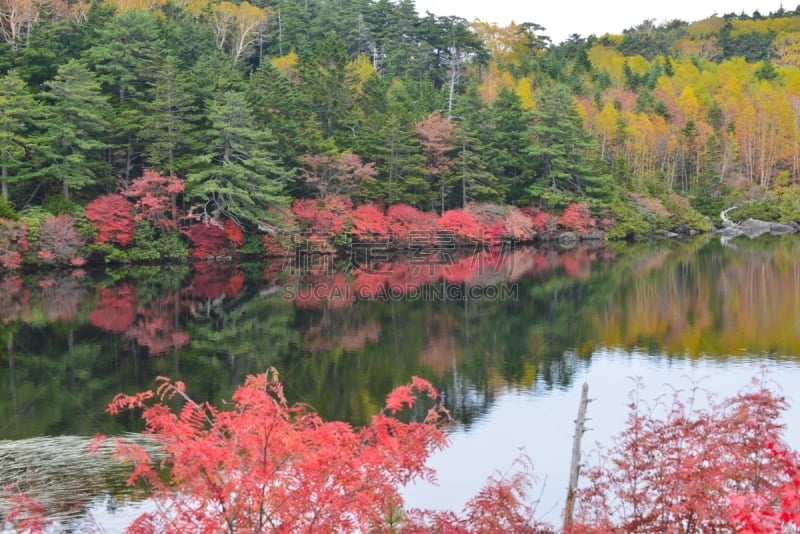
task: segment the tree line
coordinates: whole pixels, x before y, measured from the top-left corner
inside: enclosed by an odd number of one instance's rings
[[[129,190],[150,171],[180,181],[181,191],[172,191],[171,202],[181,210],[181,220],[230,221],[246,233],[286,226],[287,208],[295,199],[345,195],[356,205],[372,203],[381,209],[397,203],[440,213],[481,201],[561,211],[574,202],[586,202],[595,216],[612,216],[625,235],[653,230],[645,204],[631,200],[630,191],[659,198],[670,213],[661,226],[701,226],[677,193],[706,215],[734,197],[794,199],[793,184],[800,178],[797,48],[800,20],[795,12],[714,17],[691,24],[675,20],[660,26],[648,21],[617,36],[576,36],[554,45],[540,25],[531,22],[503,26],[449,16],[418,15],[412,1],[270,2],[79,2],[12,0],[0,7],[0,105],[4,119],[0,128],[0,216],[37,227],[46,215],[84,217],[86,205],[101,196]],[[777,218],[798,217],[790,208]]]

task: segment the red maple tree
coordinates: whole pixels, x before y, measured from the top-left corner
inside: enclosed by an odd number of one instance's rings
[[[389,238],[389,232],[386,217],[381,209],[372,204],[364,204],[354,209],[350,216],[352,227],[350,231],[353,236],[359,240],[364,241],[383,241]]]
[[[435,225],[436,215],[432,213],[423,212],[414,207],[407,204],[399,203],[389,207],[386,215],[389,232],[392,239],[402,244],[408,243],[412,241],[416,242],[423,241],[433,241],[435,233]]]
[[[136,179],[126,188],[122,191],[122,195],[134,202],[135,216],[136,221],[145,219],[162,228],[177,228],[178,212],[175,200],[178,195],[183,193],[185,185],[183,181],[174,176],[164,176],[151,170],[145,169],[142,176]]]
[[[96,243],[116,243],[123,247],[132,243],[135,238],[135,224],[132,210],[134,205],[120,194],[107,194],[98,197],[91,201],[85,208],[85,215],[93,224],[97,232]]]
[[[732,532],[746,520],[741,507],[732,507],[730,499],[738,495],[755,495],[771,506],[785,498],[786,468],[770,451],[770,444],[780,443],[783,426],[779,421],[781,412],[786,406],[785,400],[768,389],[762,381],[754,381],[753,386],[730,398],[720,402],[701,397],[696,389],[687,396],[677,392],[669,400],[650,406],[638,399],[639,389],[634,391],[626,427],[606,453],[601,453],[599,461],[587,471],[588,486],[578,492],[579,520],[573,532],[604,534],[614,532]]]
[[[155,491],[156,511],[145,513],[130,526],[131,532],[301,532],[384,531],[403,505],[399,488],[412,480],[433,476],[425,461],[429,454],[445,445],[445,436],[438,424],[443,412],[431,408],[424,422],[403,423],[394,416],[400,411],[415,406],[417,392],[434,398],[438,395],[429,383],[416,377],[410,384],[397,388],[386,398],[386,407],[368,426],[357,430],[343,422],[325,422],[305,404],[289,405],[275,371],[251,377],[233,394],[233,409],[222,411],[206,403],[196,403],[186,395],[184,383],[161,378],[158,389],[134,395],[119,395],[109,404],[108,413],[141,408],[147,431],[159,442],[165,459],[158,465],[169,468],[171,485],[159,477],[159,468],[144,449],[135,444],[119,443],[116,456],[135,465],[128,483],[145,482]],[[169,400],[177,396],[185,402],[180,410],[173,413]],[[145,402],[157,398],[151,406]]]
[[[570,203],[558,219],[558,224],[568,230],[580,233],[584,233],[596,227],[596,222],[591,214],[588,204],[584,203]]]

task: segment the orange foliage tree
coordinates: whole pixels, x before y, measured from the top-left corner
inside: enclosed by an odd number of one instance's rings
[[[578,499],[580,523],[573,531],[585,533],[636,532],[732,532],[749,521],[765,517],[756,510],[780,508],[787,496],[791,499],[785,511],[795,514],[782,519],[776,518],[776,524],[797,521],[798,503],[792,492],[797,488],[797,472],[787,468],[789,464],[770,452],[774,444],[780,444],[783,426],[779,420],[787,402],[765,386],[764,381],[755,381],[751,387],[724,401],[701,398],[695,389],[688,395],[677,392],[670,398],[651,406],[638,398],[639,388],[633,391],[626,427],[611,446],[587,472],[588,486],[581,491]],[[779,532],[781,528],[771,528],[762,532]],[[762,504],[761,508],[749,505]]]
[[[205,403],[196,403],[185,393],[185,384],[160,377],[158,389],[115,397],[106,410],[112,414],[141,409],[147,431],[159,443],[163,460],[158,465],[141,446],[118,440],[116,456],[134,465],[128,483],[144,482],[154,490],[155,510],[140,515],[127,529],[134,533],[211,532],[438,532],[507,531],[530,533],[538,531],[524,502],[531,483],[529,462],[523,457],[514,476],[490,479],[486,487],[465,505],[462,515],[404,508],[400,488],[416,479],[433,479],[434,472],[425,463],[431,453],[447,445],[443,425],[450,419],[445,409],[436,403],[438,393],[429,382],[417,377],[387,394],[385,408],[365,427],[355,429],[344,422],[325,422],[305,404],[288,404],[274,368],[269,373],[251,377],[234,393],[232,409],[223,411]],[[418,396],[426,396],[435,403],[429,409],[420,408]],[[413,422],[402,422],[397,415],[411,410]],[[169,470],[169,483],[159,474],[164,467]],[[184,405],[177,411],[172,410],[176,400]]]

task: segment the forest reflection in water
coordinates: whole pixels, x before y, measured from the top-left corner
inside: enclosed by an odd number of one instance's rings
[[[184,266],[109,269],[101,273],[77,271],[0,278],[0,338],[4,365],[0,369],[0,440],[18,440],[54,436],[88,436],[141,430],[139,420],[111,418],[102,410],[115,393],[151,388],[157,374],[183,380],[197,400],[226,400],[246,375],[277,367],[290,400],[310,403],[326,417],[361,424],[379,409],[387,392],[413,375],[425,376],[444,392],[448,406],[461,424],[453,433],[454,448],[436,457],[443,485],[454,477],[477,477],[508,466],[508,449],[481,440],[487,427],[508,446],[524,446],[549,477],[550,500],[558,499],[563,459],[543,451],[567,449],[576,405],[574,384],[590,378],[593,397],[617,395],[592,405],[593,427],[603,426],[591,440],[620,426],[613,417],[624,417],[624,380],[642,366],[657,386],[683,377],[726,376],[756,373],[764,362],[795,390],[800,338],[800,239],[735,240],[735,249],[709,237],[691,241],[575,248],[568,250],[505,247],[461,257],[365,261],[363,256],[244,264],[206,263]],[[435,499],[426,506],[458,504],[460,491],[418,489],[410,498]],[[107,480],[99,485],[112,494],[122,490]]]

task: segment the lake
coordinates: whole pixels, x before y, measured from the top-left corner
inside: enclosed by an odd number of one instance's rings
[[[386,393],[415,374],[429,379],[441,392],[457,423],[451,432],[451,446],[430,460],[438,472],[439,485],[418,484],[405,490],[409,507],[460,508],[492,474],[509,468],[522,449],[532,459],[539,482],[537,517],[559,524],[581,384],[589,383],[589,430],[583,438],[585,452],[622,430],[629,393],[638,377],[649,399],[697,385],[719,396],[730,396],[764,373],[771,387],[780,388],[793,405],[785,415],[788,443],[800,449],[800,237],[721,241],[711,235],[689,241],[581,246],[568,249],[506,246],[488,250],[416,250],[397,257],[380,248],[354,246],[341,258],[306,254],[236,265],[224,262],[181,266],[136,266],[95,271],[73,271],[0,277],[0,485],[17,479],[61,521],[80,530],[88,515],[107,532],[115,532],[143,503],[124,486],[125,468],[84,455],[83,446],[95,433],[135,435],[142,423],[133,416],[113,418],[103,410],[117,391],[131,393],[152,387],[158,374],[184,380],[192,397],[217,403],[228,398],[247,375],[277,368],[290,400],[313,405],[325,417],[361,424],[381,408]],[[113,513],[102,504],[109,497],[126,504]]]

